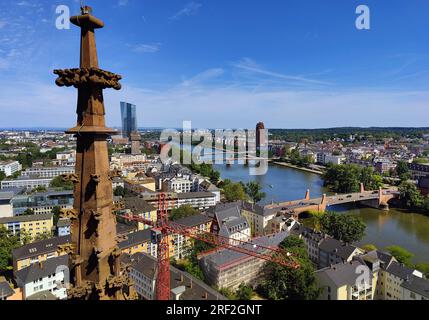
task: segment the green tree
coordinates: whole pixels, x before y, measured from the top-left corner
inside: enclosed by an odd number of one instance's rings
[[[73,190],[74,188],[74,186],[72,182],[65,182],[61,176],[57,176],[51,181],[50,186],[50,187],[55,188],[57,188],[65,190]]]
[[[266,197],[266,193],[265,192],[261,192],[262,188],[262,187],[258,182],[252,181],[250,182],[248,182],[245,186],[245,191],[248,196],[252,199],[254,203],[258,203],[259,202]]]
[[[399,161],[397,164],[396,169],[396,174],[402,181],[406,181],[410,179],[411,177],[407,162],[403,161]]]
[[[249,285],[242,283],[238,288],[235,294],[238,301],[239,300],[250,300],[253,298],[254,294],[253,288]]]
[[[365,167],[361,168],[360,178],[360,182],[364,184],[365,188],[368,190],[376,190],[383,186],[383,178],[379,174],[375,173],[374,168],[370,167]]]
[[[271,300],[315,300],[319,297],[321,290],[318,286],[316,278],[314,274],[315,270],[311,261],[308,257],[305,244],[303,240],[293,236],[289,236],[279,245],[283,249],[294,254],[300,265],[300,269],[295,269],[286,267],[273,262],[269,262],[265,265],[264,272],[265,279],[260,286],[260,291],[262,295]]]
[[[114,196],[118,196],[125,197],[126,193],[126,189],[125,188],[121,186],[117,186],[114,190]]]
[[[52,233],[50,232],[44,232],[42,233],[38,235],[36,235],[35,239],[34,237],[34,241],[38,241],[45,240],[52,238]]]
[[[27,216],[34,215],[34,211],[31,209],[29,208],[25,210],[22,214],[23,216]]]
[[[429,279],[429,263],[418,263],[420,264],[416,264],[415,269],[419,270],[420,271],[424,274],[427,279]]]
[[[387,247],[388,252],[393,256],[394,256],[399,263],[402,263],[409,267],[413,266],[412,265],[411,260],[413,257],[415,255],[404,248],[401,247],[396,245],[391,246]]]
[[[220,179],[220,172],[216,171],[217,170],[212,170],[209,176],[211,183],[215,184],[216,186],[219,181]]]
[[[51,212],[53,213],[53,224],[56,226],[60,218],[61,212],[61,208],[59,206],[55,206],[55,208],[54,206]]]
[[[12,269],[12,250],[17,248],[21,246],[21,244],[18,236],[12,235],[7,229],[0,225],[0,273],[3,273]]]
[[[406,207],[421,207],[424,205],[424,201],[423,197],[415,184],[411,182],[402,182],[400,186],[399,185],[399,190],[401,195],[401,199]]]
[[[224,190],[224,194],[227,201],[230,202],[242,200],[246,200],[247,198],[243,185],[239,183],[232,183],[225,185],[223,189]]]
[[[225,288],[220,288],[222,289],[218,290],[221,294],[230,300],[237,300],[237,295],[236,297],[235,291],[234,293],[231,289]]]
[[[2,171],[0,171],[0,181],[3,181],[6,177],[5,173]]]
[[[349,243],[353,243],[362,240],[365,235],[365,231],[366,227],[365,223],[359,218],[355,216],[343,214],[339,214],[334,212],[328,212],[320,217],[320,223],[321,231],[330,235],[336,239],[342,241]]]
[[[377,247],[375,245],[371,244],[367,244],[361,247],[364,251],[369,252],[376,250],[377,250]]]
[[[344,165],[328,165],[327,169],[324,175],[323,174],[324,185],[329,188],[336,192],[343,193],[358,192],[360,189],[360,185],[361,169],[357,165],[349,164]]]
[[[178,208],[173,209],[170,214],[170,218],[172,221],[191,216],[198,214],[198,210],[194,208],[190,205],[185,205]]]

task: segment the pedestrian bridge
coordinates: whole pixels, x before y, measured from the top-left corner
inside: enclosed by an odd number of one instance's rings
[[[333,206],[338,205],[352,203],[360,203],[367,206],[385,210],[389,208],[388,204],[390,200],[400,197],[400,192],[396,189],[381,189],[374,191],[365,191],[362,185],[360,192],[347,194],[338,194],[330,196],[324,195],[321,197],[311,199],[309,190],[307,190],[306,195],[304,199],[279,203],[275,203],[265,206],[265,209],[283,211],[287,213],[293,214],[298,216],[300,214],[307,211],[312,211],[323,212]]]

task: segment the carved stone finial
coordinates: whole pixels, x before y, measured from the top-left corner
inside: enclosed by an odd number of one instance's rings
[[[74,209],[62,209],[60,212],[60,217],[63,219],[67,219],[74,220],[78,219],[78,212]]]
[[[96,184],[99,184],[101,179],[100,175],[95,174],[91,174],[90,177],[91,181]]]
[[[61,175],[63,182],[71,182],[75,184],[79,183],[80,181],[77,175],[75,174],[64,174],[62,175]]]
[[[122,177],[122,171],[118,169],[115,169],[111,171],[109,175],[109,179],[112,180],[114,179],[112,178],[118,177]]]
[[[57,85],[61,87],[65,86],[68,87],[72,86],[76,88],[87,87],[91,87],[103,89],[110,88],[117,90],[121,90],[121,85],[119,82],[122,78],[122,76],[94,67],[88,68],[74,68],[72,69],[54,70],[54,74],[58,75],[56,82]]]
[[[61,245],[60,244],[57,248],[57,252],[61,255],[61,254],[65,254],[70,255],[74,253],[74,248],[73,244],[69,243]]]

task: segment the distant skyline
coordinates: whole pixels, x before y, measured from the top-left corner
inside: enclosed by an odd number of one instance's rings
[[[123,75],[122,91],[105,90],[106,117],[109,126],[121,127],[119,101],[129,101],[137,106],[138,127],[180,128],[183,121],[191,120],[194,128],[252,128],[261,120],[270,128],[399,127],[429,127],[429,44],[427,40],[429,29],[429,1],[338,0],[325,1],[313,0],[198,0],[192,1],[170,0],[159,1],[141,0],[85,0],[86,4],[93,7],[95,16],[105,21],[106,27],[96,32],[101,68]],[[55,10],[58,5],[69,5],[72,14],[78,14],[80,0],[43,0],[21,1],[2,0],[0,6],[0,127],[47,127],[68,128],[74,126],[77,90],[56,88],[52,69],[79,67],[79,29],[73,26],[68,30],[56,30],[55,25],[56,15]],[[355,28],[355,8],[362,3],[368,5],[371,11],[371,31],[360,31]]]

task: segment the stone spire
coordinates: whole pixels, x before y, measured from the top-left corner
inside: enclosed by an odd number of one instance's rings
[[[111,173],[109,169],[108,148],[106,140],[108,136],[117,132],[105,126],[105,112],[103,96],[103,89],[110,88],[118,90],[122,87],[119,82],[121,76],[99,69],[94,29],[103,28],[104,23],[92,15],[92,8],[84,6],[79,16],[75,16],[70,19],[73,24],[81,28],[80,68],[76,69],[55,70],[54,73],[58,75],[56,82],[58,86],[72,86],[78,89],[77,116],[77,125],[65,132],[69,134],[74,134],[77,139],[76,162],[75,175],[64,175],[63,179],[74,182],[74,203],[73,210],[67,210],[62,213],[72,220],[71,229],[72,245],[64,249],[70,254],[72,282],[73,286],[68,292],[71,299],[91,299],[110,300],[127,298],[122,289],[129,287],[129,279],[121,273],[119,259],[121,250],[117,247],[116,228],[116,218],[113,212],[112,178],[117,174]]]

